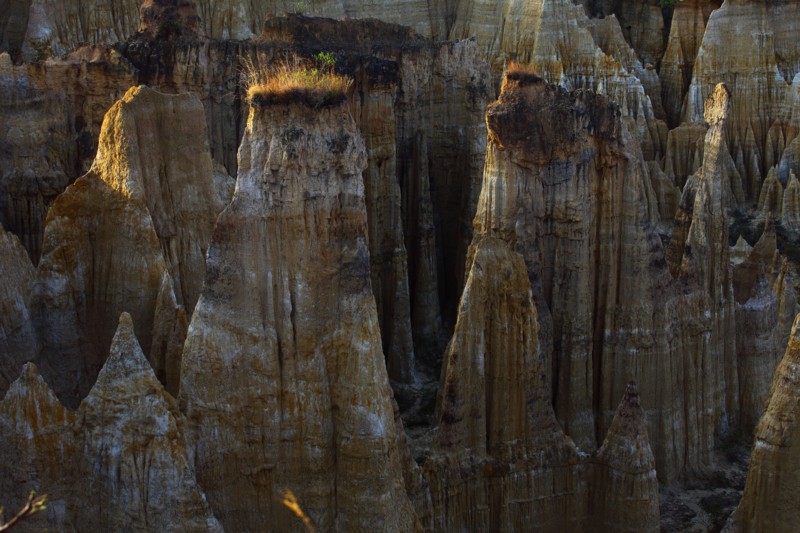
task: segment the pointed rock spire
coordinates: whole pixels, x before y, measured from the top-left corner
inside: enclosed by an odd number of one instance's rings
[[[0,277],[3,281],[0,286],[0,399],[14,379],[18,376],[20,368],[25,361],[32,359],[38,354],[38,341],[29,309],[29,295],[34,276],[34,268],[25,250],[17,237],[6,230],[0,224]]]
[[[630,381],[602,446],[597,452],[594,465],[594,483],[592,487],[594,504],[594,519],[599,525],[596,531],[643,532],[658,532],[660,524],[658,482],[656,476],[655,461],[648,439],[646,416],[641,406],[639,393],[635,382]]]
[[[165,391],[144,355],[134,332],[133,322],[129,313],[122,313],[106,362],[94,386],[79,408],[79,429],[83,452],[80,467],[87,484],[83,488],[88,509],[80,513],[81,529],[99,531],[117,531],[129,528],[168,531],[178,527],[183,531],[222,531],[221,527],[211,512],[189,464],[184,447],[184,419],[178,408],[176,400]]]
[[[74,481],[80,478],[76,470],[76,451],[73,429],[76,416],[61,405],[56,396],[41,376],[35,363],[26,363],[22,369],[21,375],[10,387],[0,405],[0,478],[0,493],[3,497],[3,505],[10,509],[20,508],[30,490],[48,494],[48,507],[55,509],[68,508],[63,501],[68,500]],[[53,517],[53,513],[42,513],[27,523],[31,531],[56,530],[48,520]],[[57,519],[62,531],[75,530],[69,525],[70,519],[62,513]]]
[[[758,203],[758,209],[759,217],[780,219],[782,214],[784,189],[779,180],[779,172],[777,167],[772,167],[769,171],[767,177],[761,185],[761,191]]]
[[[800,531],[800,508],[797,504],[797,495],[800,490],[800,479],[796,474],[800,469],[800,392],[800,314],[794,323],[786,352],[775,373],[769,403],[756,429],[755,436],[744,493],[728,527],[728,531]]]
[[[781,209],[783,227],[788,230],[794,232],[800,231],[800,182],[794,172],[790,170],[787,184],[783,196],[782,211]]]

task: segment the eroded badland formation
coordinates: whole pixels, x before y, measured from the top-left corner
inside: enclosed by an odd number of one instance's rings
[[[20,507],[31,490],[49,495],[47,509],[18,524],[19,531],[307,531],[307,525],[282,501],[290,491],[317,532],[797,531],[800,527],[800,331],[796,291],[800,253],[800,4],[798,0],[582,0],[398,0],[394,1],[6,0],[0,3],[0,439],[0,502],[9,512]],[[246,71],[294,61],[351,78],[344,98],[316,102],[305,98],[247,99]]]

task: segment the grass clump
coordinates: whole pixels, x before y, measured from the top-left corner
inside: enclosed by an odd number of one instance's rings
[[[510,81],[515,81],[522,85],[526,85],[542,81],[542,78],[536,74],[532,66],[514,61],[510,61],[506,66],[505,75],[505,80]]]
[[[251,104],[264,106],[282,104],[300,103],[314,108],[333,106],[346,101],[352,81],[349,77],[335,73],[335,57],[329,53],[321,53],[316,55],[313,61],[305,61],[295,58],[265,67],[258,66],[249,60],[243,60],[245,85],[247,89],[247,97]]]

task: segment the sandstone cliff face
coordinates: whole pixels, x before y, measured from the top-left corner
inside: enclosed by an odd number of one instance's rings
[[[735,371],[734,306],[728,260],[724,165],[716,154],[725,152],[720,140],[728,99],[709,102],[709,120],[715,124],[707,137],[704,165],[684,219],[683,230],[676,228],[672,241],[684,243],[677,251],[677,281],[669,272],[661,242],[651,225],[658,214],[647,200],[652,194],[635,140],[628,133],[617,109],[604,98],[581,92],[569,94],[528,74],[509,75],[499,101],[488,108],[487,121],[490,132],[484,185],[475,222],[476,237],[490,235],[503,239],[523,256],[541,305],[552,318],[552,339],[539,338],[553,346],[552,369],[556,415],[567,433],[586,451],[596,447],[617,412],[611,398],[623,396],[627,378],[639,381],[648,414],[648,427],[660,478],[669,481],[683,472],[699,470],[709,460],[715,437],[734,423],[737,410],[737,376]],[[670,324],[670,335],[662,336],[663,324]]]
[[[658,487],[654,459],[647,437],[646,421],[635,386],[630,384],[599,452],[593,458],[581,453],[558,425],[550,403],[549,382],[540,349],[538,316],[524,259],[503,240],[483,235],[471,243],[469,276],[462,296],[455,333],[447,349],[438,431],[424,470],[431,487],[435,531],[548,531],[563,530],[604,531],[659,531]]]
[[[539,325],[524,260],[503,241],[492,237],[476,238],[470,250],[471,260],[468,279],[461,300],[457,325],[445,356],[445,366],[439,425],[431,453],[424,467],[431,488],[434,510],[434,531],[580,530],[584,525],[587,501],[586,472],[575,446],[556,423],[549,399],[549,384],[539,349]]]
[[[767,408],[756,429],[755,436],[744,493],[727,529],[731,531],[791,531],[800,527],[800,511],[793,496],[796,492],[799,455],[796,448],[798,410],[800,406],[798,399],[798,364],[800,356],[800,319],[795,319],[786,351],[775,373]]]
[[[701,120],[703,101],[716,83],[725,82],[733,96],[731,116],[728,122],[728,146],[743,180],[743,187],[747,201],[752,204],[758,201],[762,181],[770,168],[778,162],[784,149],[797,135],[797,131],[787,127],[786,101],[790,93],[790,84],[800,69],[800,55],[794,42],[788,36],[797,31],[797,25],[800,20],[800,4],[792,1],[770,2],[757,1],[753,2],[729,1],[711,14],[695,64],[682,115],[684,122],[697,122]],[[740,39],[738,35],[750,35],[749,39]]]
[[[150,15],[154,6],[159,10],[166,6],[180,16],[192,12],[189,17],[162,29],[168,34],[186,36],[198,31],[211,38],[240,40],[253,38],[259,34],[265,20],[270,16],[294,13],[335,18],[374,18],[411,27],[423,36],[439,40],[447,38],[448,2],[429,3],[418,0],[404,0],[399,2],[340,0],[326,0],[302,3],[289,0],[273,0],[262,2],[243,0],[212,1],[208,0],[146,0],[144,13]],[[0,13],[0,51],[8,51],[29,61],[60,55],[82,44],[104,44],[123,41],[140,30],[140,13],[141,0],[114,0],[110,2],[99,0],[14,0]]]
[[[157,380],[134,335],[131,317],[123,313],[108,359],[95,385],[76,413],[66,410],[40,376],[32,362],[26,365],[20,378],[9,391],[0,406],[0,436],[9,444],[0,455],[0,469],[4,483],[1,490],[10,499],[24,497],[30,488],[48,494],[48,511],[21,526],[22,531],[38,531],[45,527],[52,531],[108,531],[132,528],[138,531],[222,531],[196,481],[184,448],[184,421],[175,401]]]
[[[8,54],[0,54],[0,91],[4,96],[0,103],[0,113],[4,126],[0,131],[0,211],[0,220],[6,229],[19,237],[35,264],[39,261],[46,212],[55,199],[75,177],[87,171],[95,155],[101,123],[106,112],[135,82],[133,67],[117,54],[111,53],[103,59],[90,56],[74,57],[37,64],[13,65]]]
[[[675,5],[671,22],[669,36],[665,52],[661,60],[661,66],[659,73],[663,89],[663,103],[670,127],[674,127],[679,124],[683,101],[692,79],[692,73],[697,55],[700,48],[708,19],[712,11],[720,6],[721,2],[717,0],[683,0]]]
[[[402,432],[395,424],[370,278],[362,172],[367,163],[365,146],[345,105],[312,110],[300,103],[282,107],[252,107],[239,155],[239,172],[234,199],[220,216],[208,254],[206,285],[193,317],[183,355],[180,400],[192,428],[192,448],[199,479],[224,527],[235,530],[258,530],[267,516],[275,529],[296,530],[303,526],[278,502],[284,490],[292,490],[319,531],[412,531],[418,520],[404,489],[398,440]]]
[[[73,405],[87,392],[104,361],[116,325],[112,317],[126,310],[131,313],[154,369],[170,390],[177,391],[180,352],[187,319],[200,292],[205,269],[204,258],[216,215],[224,205],[214,186],[201,105],[195,97],[162,95],[146,88],[133,88],[108,113],[102,130],[97,158],[91,170],[60,195],[48,214],[42,259],[38,267],[32,300],[37,328],[41,337],[43,371],[69,404]]]
[[[608,46],[602,50],[600,45],[608,43],[608,31],[620,31],[616,19],[598,22],[590,22],[582,7],[567,0],[541,0],[525,3],[474,0],[459,2],[450,38],[460,38],[475,35],[482,50],[493,63],[495,70],[499,71],[507,59],[529,64],[540,77],[569,89],[590,89],[606,95],[620,106],[622,113],[631,123],[632,131],[638,131],[645,160],[656,160],[661,158],[667,130],[665,123],[657,119],[651,101],[661,97],[655,74],[644,67],[627,44],[617,39],[613,41],[623,46]],[[597,41],[589,29],[598,24]],[[644,88],[649,85],[653,93],[650,98]],[[640,72],[641,80],[630,69]]]
[[[3,281],[0,291],[0,394],[4,394],[10,384],[16,379],[23,364],[35,357],[38,352],[38,340],[30,312],[29,301],[30,290],[34,279],[34,268],[19,240],[13,235],[5,231],[0,224],[0,275]]]
[[[365,174],[374,287],[391,378],[399,382],[411,382],[416,358],[433,367],[443,348],[442,313],[452,316],[463,284],[465,254],[470,238],[485,149],[484,108],[493,92],[489,71],[474,41],[435,44],[404,28],[373,21],[334,21],[295,16],[272,19],[265,27],[260,43],[240,43],[199,40],[154,40],[145,35],[114,47],[83,47],[62,60],[51,60],[39,66],[8,64],[10,94],[14,97],[4,116],[15,126],[8,140],[13,150],[0,153],[7,194],[0,196],[0,216],[8,229],[19,235],[36,262],[39,258],[45,211],[72,178],[89,169],[103,113],[129,86],[144,83],[167,92],[193,92],[204,104],[212,157],[236,175],[236,154],[246,117],[242,116],[239,60],[242,55],[259,63],[279,60],[291,49],[309,56],[321,51],[337,50],[337,67],[355,77],[353,111],[371,153]],[[65,85],[69,97],[57,99],[46,87]],[[44,137],[21,127],[25,124],[37,124],[34,130],[48,129],[52,134]]]

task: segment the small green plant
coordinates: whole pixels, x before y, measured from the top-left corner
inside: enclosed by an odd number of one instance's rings
[[[3,516],[3,508],[0,506],[0,532],[10,531],[12,527],[36,513],[46,510],[46,495],[36,496],[35,491],[31,491],[31,492],[26,503],[21,510],[16,513],[7,523]]]
[[[320,52],[314,56],[317,63],[322,67],[331,70],[335,67],[336,63],[336,59],[332,52]]]
[[[305,14],[308,10],[308,6],[306,3],[302,2],[296,2],[294,5],[294,14],[298,14],[301,15]]]

